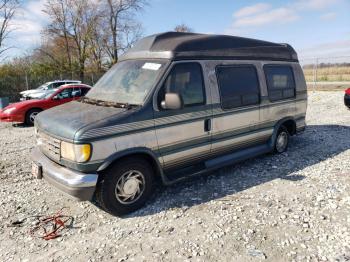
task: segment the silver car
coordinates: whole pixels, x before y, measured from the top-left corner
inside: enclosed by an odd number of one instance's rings
[[[44,96],[52,90],[56,90],[61,86],[67,84],[80,84],[81,82],[82,81],[74,80],[55,80],[57,81],[49,82],[48,82],[42,85],[35,89],[28,90],[20,92],[21,98],[21,100],[37,99],[43,96]]]
[[[125,215],[143,206],[154,190],[155,179],[167,185],[269,152],[283,153],[287,150],[291,137],[304,130],[307,105],[307,95],[305,79],[295,51],[290,45],[230,36],[170,32],[146,37],[121,57],[116,65],[100,79],[85,98],[42,112],[36,119],[36,129],[38,146],[33,152],[33,175],[44,179],[59,189],[81,200],[91,200],[94,196],[102,208],[115,215]]]

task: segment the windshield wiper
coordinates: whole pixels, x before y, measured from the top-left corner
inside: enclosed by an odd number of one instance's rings
[[[131,109],[131,108],[140,106],[141,105],[125,103],[115,102],[106,101],[95,99],[90,98],[86,97],[83,97],[76,101],[78,101],[84,103],[100,106],[112,107],[121,108]]]

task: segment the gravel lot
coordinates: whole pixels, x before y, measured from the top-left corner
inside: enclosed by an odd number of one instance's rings
[[[279,156],[270,154],[223,169],[210,176],[202,177],[166,188],[160,188],[145,208],[125,218],[112,217],[89,202],[78,202],[60,193],[42,181],[31,178],[30,152],[34,145],[33,128],[13,127],[8,124],[0,124],[0,261],[99,261],[103,260],[124,261],[257,261],[261,260],[274,261],[350,261],[350,112],[343,104],[343,92],[310,92],[307,120],[308,127],[304,133],[293,138],[288,152]],[[53,213],[63,207],[69,207],[64,212],[74,217],[73,227],[60,238],[48,241],[32,237],[28,232],[31,225],[30,219],[18,227],[11,227],[11,222],[33,215]]]

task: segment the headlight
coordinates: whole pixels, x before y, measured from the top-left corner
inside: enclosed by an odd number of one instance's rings
[[[69,160],[81,163],[83,162],[87,162],[90,158],[92,152],[91,151],[91,145],[89,144],[75,144],[69,143],[62,141],[61,144],[61,157],[66,159]]]
[[[13,108],[9,108],[3,111],[4,114],[9,114],[15,110],[16,110],[16,107],[11,107]]]

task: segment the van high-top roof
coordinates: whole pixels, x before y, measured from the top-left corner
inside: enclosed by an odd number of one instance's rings
[[[143,59],[162,58],[174,60],[203,59],[228,59],[251,60],[262,60],[283,61],[298,62],[298,58],[294,49],[289,44],[281,44],[241,37],[224,35],[214,35],[190,33],[170,32],[157,34],[146,37],[138,41],[133,48],[132,48],[121,57],[119,61],[131,59]]]

